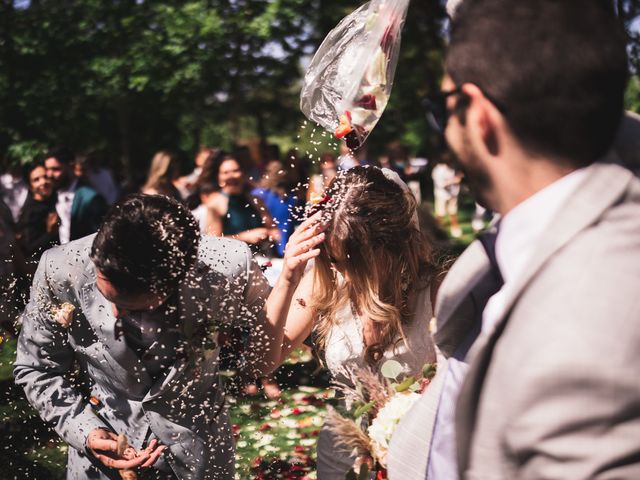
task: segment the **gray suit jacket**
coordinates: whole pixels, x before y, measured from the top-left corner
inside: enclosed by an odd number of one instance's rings
[[[640,181],[629,171],[616,165],[596,164],[578,190],[554,219],[524,274],[515,285],[506,301],[507,312],[492,332],[480,336],[471,353],[470,368],[459,397],[456,424],[459,468],[465,478],[528,479],[575,478],[640,478],[640,382],[636,368],[640,360]]]
[[[470,368],[458,399],[456,429],[460,473],[471,479],[640,478],[640,380],[634,367],[640,360],[640,297],[636,296],[640,282],[640,183],[629,170],[610,164],[596,164],[581,186],[556,217],[507,303],[508,311],[491,334],[481,334],[469,354]],[[459,258],[442,287],[436,309],[438,321],[436,341],[445,356],[450,356],[467,334],[484,307],[483,285],[489,265],[481,246],[476,242]],[[441,382],[435,382],[401,423],[392,441],[389,460],[390,479],[425,478],[433,424],[438,405]],[[446,362],[437,375],[446,373]],[[411,458],[400,452],[415,452]]]
[[[481,321],[482,312],[492,288],[492,280],[489,274],[489,261],[481,244],[476,241],[460,256],[447,275],[439,291],[435,311],[437,322],[437,330],[434,334],[437,345],[442,350],[436,377],[421,399],[403,419],[398,426],[391,442],[389,453],[389,477],[393,480],[426,478],[432,435],[448,364],[446,360],[466,338],[475,322]],[[640,116],[626,111],[612,153],[608,160],[623,164],[637,174],[640,156]]]
[[[98,426],[127,434],[134,448],[140,448],[154,437],[168,447],[163,464],[180,479],[231,479],[234,475],[234,452],[230,427],[219,382],[217,332],[206,334],[208,327],[215,324],[221,332],[241,322],[253,322],[260,315],[269,287],[245,243],[219,238],[203,237],[198,262],[181,287],[177,308],[182,327],[178,342],[164,333],[140,359],[116,331],[116,322],[109,304],[95,287],[95,267],[89,258],[89,250],[94,238],[90,236],[50,250],[43,255],[34,279],[30,301],[22,316],[22,325],[14,374],[18,384],[24,387],[27,398],[44,420],[51,423],[62,438],[70,445],[68,478],[119,478],[116,471],[95,467],[85,449],[86,435]],[[71,325],[66,329],[54,320],[51,309],[68,302],[76,307]],[[178,354],[173,364],[154,380],[146,368],[155,360],[173,356],[178,345],[185,354]],[[99,408],[92,408],[88,401],[91,395],[100,400]],[[200,346],[205,335],[214,341],[205,348]],[[76,363],[80,372],[76,379],[70,378]]]

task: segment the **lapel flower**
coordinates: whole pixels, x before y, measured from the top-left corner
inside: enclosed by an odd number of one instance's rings
[[[60,325],[65,328],[69,328],[73,319],[73,314],[75,310],[75,306],[69,303],[64,303],[59,307],[54,307],[52,312],[55,320]]]

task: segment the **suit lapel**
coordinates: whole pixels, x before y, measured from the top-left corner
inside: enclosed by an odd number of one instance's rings
[[[131,378],[134,386],[139,386],[143,390],[151,384],[152,380],[143,364],[133,350],[128,347],[123,336],[116,329],[116,319],[113,314],[110,303],[105,299],[96,287],[94,275],[93,280],[83,286],[81,290],[82,294],[83,314],[103,345],[105,346],[108,353],[115,361],[120,370],[122,383],[131,384],[127,379]]]
[[[450,357],[464,340],[477,321],[478,303],[482,301],[482,292],[490,281],[491,271],[489,260],[481,243],[476,239],[463,253],[455,263],[447,275],[438,294],[435,311],[437,322],[437,329],[433,336],[437,345],[446,357]]]
[[[473,348],[471,366],[461,389],[456,412],[456,436],[458,443],[458,456],[460,471],[463,476],[469,464],[470,449],[483,382],[487,372],[495,346],[505,328],[511,313],[518,299],[529,284],[553,256],[581,232],[597,221],[607,209],[620,200],[633,177],[632,173],[619,166],[602,163],[596,163],[590,167],[590,172],[566,203],[550,224],[523,274],[514,283],[508,290],[504,305],[504,314],[497,322],[493,331],[482,332]]]
[[[194,274],[190,274],[181,287],[179,296],[178,307],[181,335],[180,342],[183,342],[184,353],[179,353],[173,366],[169,368],[165,375],[161,375],[151,387],[145,398],[145,402],[154,398],[165,392],[187,372],[190,363],[187,357],[190,350],[189,346],[196,348],[200,348],[201,337],[207,326],[213,323],[213,309],[211,305],[215,284],[207,284],[212,280],[208,274],[209,270],[204,264],[200,264]],[[192,375],[197,376],[198,372],[193,371]]]

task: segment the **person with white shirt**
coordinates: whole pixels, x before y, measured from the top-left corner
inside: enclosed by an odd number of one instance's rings
[[[435,165],[432,171],[432,177],[434,185],[434,210],[436,218],[441,225],[444,223],[445,216],[449,215],[451,237],[458,238],[462,235],[462,231],[458,221],[458,200],[462,178],[462,174],[451,167],[449,159],[445,154],[441,160]]]
[[[640,265],[640,182],[623,163],[618,146],[625,142],[616,136],[623,117],[623,97],[628,74],[624,34],[607,2],[531,0],[514,5],[510,0],[462,1],[453,20],[442,88],[443,132],[478,201],[500,215],[500,221],[467,248],[450,270],[439,291],[432,330],[440,353],[437,377],[397,428],[389,450],[389,479],[402,479],[631,478],[640,478],[640,446],[634,433],[640,430],[640,394],[635,367],[640,361],[640,300],[637,294]],[[509,45],[509,49],[495,49],[492,45]],[[640,128],[637,123],[631,132],[637,136]]]
[[[0,174],[0,198],[9,209],[12,215],[13,222],[18,222],[20,211],[27,198],[29,189],[22,177],[19,165],[11,165],[8,169]]]
[[[64,244],[96,232],[107,210],[107,205],[104,199],[97,192],[74,173],[75,154],[65,147],[56,147],[45,154],[45,167],[47,175],[53,182],[57,195],[56,210],[60,219],[59,233],[60,243]]]

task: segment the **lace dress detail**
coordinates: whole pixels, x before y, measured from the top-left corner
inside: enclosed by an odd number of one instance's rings
[[[429,324],[433,314],[429,287],[425,286],[415,292],[415,306],[413,320],[404,328],[407,344],[400,337],[394,345],[384,352],[383,359],[377,364],[378,368],[388,359],[395,359],[404,366],[404,376],[420,373],[425,363],[435,362],[436,357],[435,350],[429,331]],[[329,333],[325,350],[325,362],[333,378],[338,381],[350,384],[343,372],[345,368],[366,365],[363,326],[359,317],[353,315],[350,305],[347,305],[338,312],[338,322]],[[329,431],[323,427],[318,442],[318,480],[344,480],[347,471],[352,467],[354,459],[335,448],[335,440]]]

